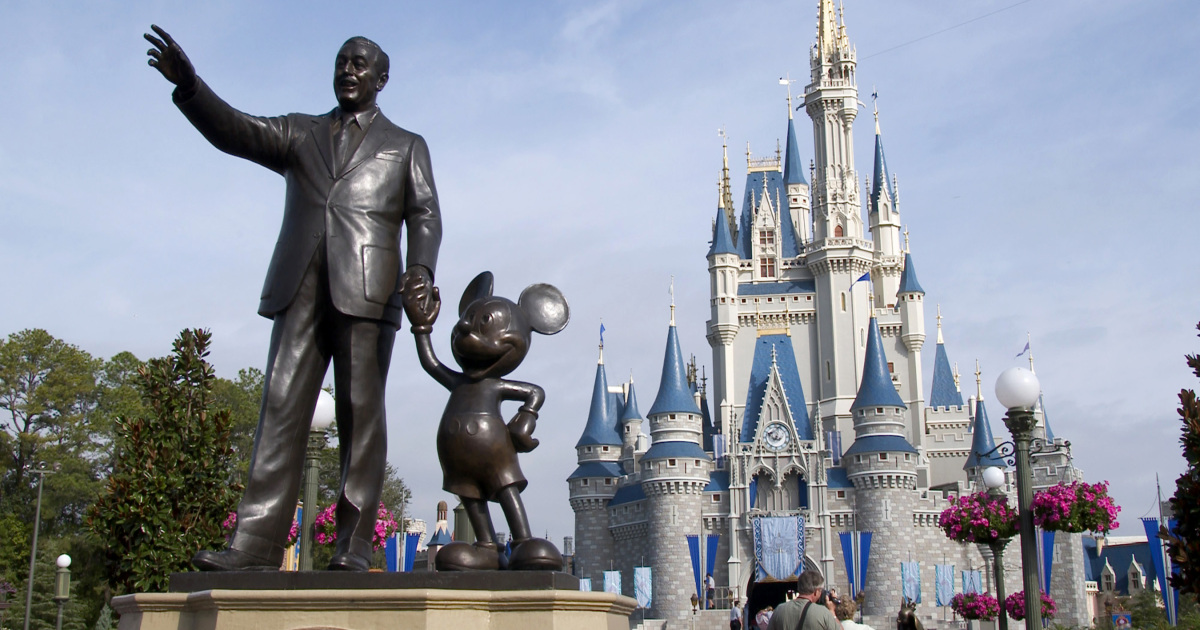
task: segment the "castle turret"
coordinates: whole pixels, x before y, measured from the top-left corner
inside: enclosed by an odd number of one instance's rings
[[[869,194],[869,223],[876,254],[876,265],[873,271],[875,295],[877,304],[892,304],[900,288],[900,277],[902,269],[901,226],[894,183],[888,170],[880,131],[878,109],[875,113],[875,148],[873,172]]]
[[[801,162],[793,119],[793,111],[790,87],[790,80],[789,85],[788,102],[788,124],[785,150],[784,181],[788,198],[787,203],[798,243],[803,247],[812,240],[812,218],[809,186],[803,175],[803,163]]]
[[[713,240],[707,257],[710,277],[710,308],[711,316],[708,325],[707,339],[713,350],[715,399],[721,406],[716,412],[720,422],[730,417],[731,409],[727,403],[735,390],[734,343],[739,329],[738,308],[738,278],[740,257],[731,237],[724,211],[719,209],[714,223]]]
[[[940,309],[937,316],[937,331],[934,370],[929,407],[939,409],[964,406],[963,400],[950,365],[944,342],[941,323]]]
[[[901,598],[901,583],[896,577],[897,566],[908,556],[917,492],[917,451],[906,438],[905,406],[892,383],[883,349],[883,343],[875,317],[869,322],[862,381],[852,408],[856,440],[841,458],[848,478],[855,487],[858,529],[874,532],[866,583],[871,585],[871,596],[865,601],[864,614],[870,616],[888,615]]]
[[[637,405],[635,388],[631,377],[628,389],[626,403],[620,419],[622,434],[622,448],[619,462],[624,473],[629,474],[635,472],[636,455],[639,439],[642,435],[641,431],[642,419]]]
[[[969,452],[971,435],[969,411],[964,403],[946,350],[941,323],[942,318],[939,307],[937,318],[937,338],[932,386],[928,405],[923,410],[926,438],[924,451],[929,463],[929,486],[934,488],[957,484],[963,478],[963,465]]]
[[[638,461],[642,489],[647,499],[648,510],[647,547],[649,554],[647,560],[655,569],[652,586],[654,595],[650,615],[675,619],[681,624],[686,621],[691,595],[696,589],[686,545],[686,535],[701,532],[701,504],[704,489],[710,481],[712,461],[699,445],[702,435],[702,414],[688,385],[687,374],[674,320],[673,304],[660,385],[654,402],[647,415],[653,443]]]
[[[617,482],[622,472],[618,463],[622,449],[622,437],[617,428],[617,413],[608,389],[601,344],[588,419],[583,434],[576,444],[578,467],[568,478],[570,503],[575,515],[575,538],[578,542],[575,559],[576,575],[601,583],[603,570],[607,569],[614,552],[615,545],[610,532],[607,506],[617,489]]]
[[[908,352],[904,356],[907,366],[907,378],[901,383],[901,396],[908,406],[911,430],[910,439],[914,446],[923,448],[925,433],[923,406],[923,387],[922,350],[925,338],[924,319],[924,291],[918,281],[911,254],[906,251],[903,258],[903,268],[896,297],[901,318],[901,339]]]
[[[972,420],[972,446],[964,467],[970,479],[980,482],[978,488],[983,489],[981,474],[982,469],[993,466],[1005,468],[1006,464],[1003,458],[998,454],[990,423],[987,414],[982,391],[981,372],[977,361],[976,366],[977,388],[974,413]]]

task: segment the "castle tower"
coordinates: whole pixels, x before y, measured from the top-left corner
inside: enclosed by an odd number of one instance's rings
[[[655,569],[652,586],[654,595],[649,616],[685,622],[690,610],[690,597],[696,590],[686,538],[688,534],[699,535],[702,529],[701,508],[703,489],[709,484],[712,461],[699,445],[702,435],[702,414],[690,389],[674,319],[673,303],[661,379],[656,398],[647,415],[653,443],[639,461],[642,488],[648,504],[647,560]]]
[[[972,420],[972,446],[964,467],[968,474],[968,479],[975,482],[978,489],[982,490],[984,486],[982,482],[982,469],[992,466],[1006,468],[1007,464],[996,450],[996,444],[987,414],[982,391],[981,373],[977,360],[976,367],[977,392],[975,398],[975,408]]]
[[[711,315],[708,325],[708,341],[713,350],[713,364],[717,423],[723,428],[722,433],[730,434],[727,424],[732,415],[733,393],[735,389],[734,343],[739,329],[738,306],[738,281],[739,255],[729,231],[724,210],[718,210],[714,224],[713,241],[707,256],[710,276],[710,307]]]
[[[876,304],[891,305],[900,288],[900,276],[903,268],[901,259],[905,253],[901,248],[900,237],[901,226],[894,183],[890,178],[883,147],[877,108],[874,113],[875,117],[875,149],[873,175],[869,195],[869,223],[876,254],[876,264],[872,274]]]
[[[601,345],[588,419],[583,433],[576,445],[578,468],[567,478],[570,504],[575,514],[575,538],[578,542],[575,559],[576,576],[593,579],[593,585],[602,583],[602,572],[608,568],[610,559],[614,557],[615,545],[609,529],[608,504],[617,489],[617,480],[622,475],[618,461],[621,456],[623,441],[618,429],[615,405],[609,393],[603,359],[603,345]]]
[[[873,244],[864,238],[860,199],[854,162],[852,126],[857,113],[856,52],[848,43],[844,23],[836,20],[832,0],[820,0],[817,41],[810,51],[811,82],[805,89],[805,108],[813,123],[815,164],[812,185],[813,240],[806,249],[805,262],[815,279],[815,313],[817,325],[814,398],[818,401],[822,429],[848,434],[852,426],[850,407],[857,391],[858,361],[863,355],[868,317],[866,292],[855,281],[872,270],[875,263]]]
[[[901,384],[901,397],[909,407],[910,429],[910,441],[916,448],[923,448],[925,432],[923,409],[923,379],[921,353],[925,339],[924,318],[924,299],[925,293],[918,280],[911,254],[905,251],[903,258],[903,265],[896,297],[901,317],[901,340],[907,352],[901,354],[907,362],[907,377]]]
[[[639,441],[642,435],[641,430],[642,419],[637,405],[635,389],[631,378],[628,388],[628,392],[624,409],[621,415],[620,421],[622,432],[622,446],[619,462],[624,473],[631,474],[635,472],[636,461],[635,459]]]
[[[935,488],[957,483],[962,477],[963,465],[969,453],[971,432],[969,411],[964,403],[946,351],[942,330],[940,308],[937,317],[937,331],[933,378],[929,403],[924,410],[925,426],[928,433],[925,451],[930,463],[930,477],[929,486]]]
[[[864,614],[878,619],[894,613],[897,602],[901,601],[902,588],[896,572],[900,562],[908,559],[913,528],[913,517],[917,495],[917,451],[906,439],[905,405],[892,384],[876,319],[869,321],[862,382],[852,407],[855,441],[842,457],[848,478],[854,486],[857,529],[874,532],[870,561],[866,580],[871,592],[865,603]]]
[[[785,150],[784,181],[788,198],[787,202],[797,240],[802,248],[812,241],[812,218],[809,186],[803,175],[803,164],[800,159],[793,119],[792,97],[790,89],[790,81],[788,81],[788,126]]]

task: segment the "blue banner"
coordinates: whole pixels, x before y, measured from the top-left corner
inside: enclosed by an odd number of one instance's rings
[[[839,535],[851,598],[855,597],[864,587],[871,536],[871,532],[841,532]]]
[[[982,587],[982,572],[978,570],[968,570],[962,572],[963,594],[980,594],[983,592]]]
[[[404,566],[403,571],[408,572],[412,572],[417,553],[417,549],[421,534],[417,532],[406,533],[405,543]]]
[[[608,593],[621,594],[621,575],[619,571],[603,571],[604,587],[604,591]]]
[[[954,565],[935,565],[935,594],[937,606],[949,606],[954,595]]]
[[[634,567],[635,598],[640,608],[649,608],[652,602],[652,574],[651,567]]]
[[[385,546],[385,570],[389,572],[394,572],[399,571],[399,548],[398,539],[403,534],[397,533],[386,539]]]
[[[1043,592],[1049,594],[1050,592],[1053,564],[1053,555],[1055,540],[1055,531],[1051,530],[1041,532],[1040,544],[1042,557],[1042,561],[1040,565],[1040,570],[1041,584]]]
[[[714,571],[720,535],[709,534],[706,538],[706,554],[705,558],[706,572],[706,576],[712,575]],[[701,594],[702,604],[702,608],[708,609],[708,598],[706,593]]]
[[[783,581],[792,580],[802,572],[804,553],[804,518],[800,516],[787,516],[783,517],[756,517],[752,519],[757,580],[761,581],[769,577]]]
[[[592,580],[589,578],[581,578],[580,581],[579,590],[589,592],[592,590]]]
[[[703,591],[701,585],[699,535],[686,535],[693,573],[695,588],[695,594],[703,600]]]
[[[752,509],[755,507],[757,496],[757,486],[758,480],[756,475],[754,478],[752,478],[749,484],[749,508]]]
[[[854,544],[855,532],[840,532],[839,535],[844,563],[846,570],[847,578],[850,588],[850,595],[852,599],[857,596],[858,582],[856,578]]]
[[[869,556],[871,542],[873,534],[869,531],[859,532],[859,561],[858,574],[859,585],[858,590],[863,592],[867,587],[867,583],[866,578],[868,574]]]
[[[921,584],[919,566],[919,562],[901,562],[901,570],[902,596],[911,603],[921,603]]]
[[[1158,538],[1160,522],[1157,518],[1142,518],[1145,533],[1160,591],[1163,595],[1163,600],[1166,605],[1168,619],[1172,626],[1177,624],[1178,596],[1177,591],[1169,585],[1164,564],[1163,541]],[[1173,573],[1178,573],[1178,568],[1173,566]],[[1174,519],[1170,522],[1173,532],[1174,524]]]

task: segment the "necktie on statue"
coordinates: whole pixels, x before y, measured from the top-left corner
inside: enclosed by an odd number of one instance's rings
[[[335,132],[334,143],[335,160],[339,171],[345,168],[346,164],[362,137],[362,131],[356,118],[352,115],[346,115],[339,119],[338,128]]]

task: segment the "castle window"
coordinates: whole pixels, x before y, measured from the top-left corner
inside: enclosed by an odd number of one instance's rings
[[[842,226],[840,225],[835,226],[834,235],[836,237],[843,237],[844,235],[844,231]]]
[[[712,496],[712,502],[717,503],[721,502],[720,501],[720,495],[716,494],[715,494],[713,495]]]
[[[910,454],[906,453],[904,456],[905,461],[910,461]]]
[[[700,465],[700,460],[694,460],[694,465],[697,467],[701,466]]]
[[[669,467],[673,467],[677,466],[676,459],[671,458],[673,459],[668,459],[668,465]]]
[[[845,292],[840,293],[841,310],[844,312],[847,310],[847,301]]]
[[[836,497],[840,499],[842,499],[846,498],[846,494],[844,490],[840,490],[836,491]]]
[[[881,415],[884,413],[884,409],[881,407],[877,407],[875,411],[877,415]]]
[[[739,301],[743,304],[744,304],[748,301],[744,298],[743,298]]]
[[[888,362],[887,365],[888,365],[888,369],[890,374],[894,374],[895,372],[894,363],[892,362]]]
[[[592,452],[592,447],[588,446],[589,447],[585,447],[585,452],[590,453]]]
[[[775,235],[774,231],[770,230],[764,230],[759,232],[759,245],[775,245]]]
[[[605,478],[604,481],[605,482],[604,485],[609,486],[613,485],[612,484],[612,479],[610,478]]]
[[[603,446],[602,448],[602,452],[607,452],[609,451],[609,447],[607,446]]]
[[[887,459],[887,454],[885,453],[879,453],[879,460],[882,461],[886,461]]]
[[[826,369],[826,381],[831,380],[831,363],[827,360],[825,365]]]
[[[762,257],[760,260],[760,276],[766,278],[774,278],[776,274],[775,259],[771,257]]]
[[[810,295],[808,296],[806,296],[806,301],[812,301],[812,296]]]
[[[583,486],[588,486],[589,484],[589,480],[585,478],[583,480],[582,478],[580,485]]]
[[[676,419],[676,414],[669,414],[669,419]]]

